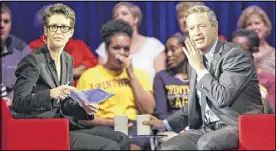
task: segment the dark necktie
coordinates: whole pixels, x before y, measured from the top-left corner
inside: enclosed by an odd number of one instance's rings
[[[203,59],[203,65],[204,65],[207,70],[208,68],[208,61],[205,55],[202,55]]]
[[[206,97],[202,92],[201,95],[201,101],[200,99],[201,103],[201,108],[202,120],[204,125],[207,124],[207,120],[205,116],[206,101]],[[207,70],[208,68],[208,63],[207,59],[205,55],[202,55],[203,59],[203,65],[204,65]]]

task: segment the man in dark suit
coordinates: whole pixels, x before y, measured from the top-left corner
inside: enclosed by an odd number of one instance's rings
[[[46,11],[44,15],[44,33],[47,38],[47,44],[37,49],[30,53],[21,60],[16,71],[17,80],[15,85],[13,110],[18,113],[15,117],[28,118],[60,118],[65,117],[69,119],[70,123],[70,143],[71,149],[94,150],[112,150],[129,149],[128,136],[120,132],[116,132],[112,129],[107,127],[98,127],[86,128],[76,122],[79,120],[92,120],[93,114],[97,112],[99,106],[90,104],[80,104],[69,97],[70,93],[76,89],[71,86],[73,81],[73,60],[71,56],[63,50],[67,42],[73,35],[75,22],[75,14],[73,10],[67,6],[62,4],[55,4]]]
[[[238,147],[238,117],[242,114],[263,114],[263,107],[260,94],[256,72],[253,61],[241,48],[228,42],[218,39],[218,24],[215,13],[206,6],[193,6],[186,12],[186,20],[189,36],[185,42],[187,49],[183,48],[192,70],[190,85],[190,91],[188,105],[163,121],[152,116],[150,121],[144,121],[144,124],[172,130],[189,126],[189,130],[172,138],[160,145],[159,150],[173,150],[177,149],[184,150],[218,150],[233,149]]]

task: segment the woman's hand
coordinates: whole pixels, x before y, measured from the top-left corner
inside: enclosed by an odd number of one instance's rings
[[[132,62],[132,60],[122,55],[118,54],[117,53],[116,58],[121,61],[124,65],[126,69],[128,76],[130,77],[134,76]]]
[[[52,89],[50,89],[50,96],[51,98],[64,100],[65,98],[69,97],[70,93],[76,90],[76,88],[71,86],[63,85],[60,86]]]
[[[90,104],[86,102],[82,104],[82,105],[84,109],[88,115],[92,115],[96,114],[96,113],[99,109],[99,108],[98,104],[91,104],[90,102]]]

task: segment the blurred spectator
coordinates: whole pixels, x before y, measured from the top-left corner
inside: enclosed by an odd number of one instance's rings
[[[243,47],[245,51],[247,51],[252,58],[254,58],[253,55],[253,53],[258,52],[258,48],[260,43],[260,40],[258,36],[254,31],[250,31],[246,29],[238,29],[233,33],[233,37],[232,42],[238,44],[239,44]],[[259,82],[260,89],[262,96],[262,98],[268,100],[270,105],[275,113],[275,75],[271,74],[273,73],[266,72],[262,70],[257,70],[257,74]]]
[[[87,69],[90,68],[95,67],[93,66],[97,65],[97,60],[95,56],[87,45],[82,41],[78,39],[76,39],[70,38],[67,43],[65,47],[66,52],[70,54],[73,57],[74,61],[74,74],[73,72],[74,78],[74,86],[76,86],[77,85],[77,81],[82,73]],[[43,16],[44,12],[52,5],[46,5],[48,6],[44,6],[37,12],[35,20],[36,20],[36,25],[40,25],[41,28],[43,28]],[[47,44],[47,38],[45,35],[41,35],[40,38],[41,39],[37,39],[29,43],[29,47],[30,46],[32,50],[45,44],[46,42]]]
[[[177,18],[178,22],[181,32],[182,35],[186,35],[187,36],[188,34],[188,30],[186,29],[185,14],[187,10],[193,6],[198,5],[204,5],[204,2],[180,2],[176,5],[175,9],[176,7],[177,14]],[[219,38],[223,40],[227,40],[225,36],[221,35],[219,35]]]
[[[258,49],[259,51],[258,52],[254,52],[254,59],[257,68],[261,68],[263,70],[267,72],[269,72],[275,75],[275,49],[266,42],[265,38],[271,33],[272,27],[271,23],[266,13],[260,7],[253,5],[255,6],[250,6],[243,10],[238,22],[238,27],[241,28],[245,28],[249,30],[255,31],[258,36],[260,40],[260,44]]]
[[[166,64],[167,70],[164,70],[157,73],[154,79],[153,87],[156,105],[154,113],[154,116],[162,120],[163,120],[188,104],[189,85],[188,68],[188,60],[183,52],[183,48],[185,45],[184,40],[185,42],[186,37],[185,37],[179,33],[177,33],[168,38],[166,45],[166,50],[165,48],[166,56]],[[184,129],[178,129],[174,131],[168,131],[156,133],[159,135],[166,135],[168,136],[162,137],[161,142],[165,142],[172,137],[176,136],[178,131],[179,132]]]
[[[29,47],[27,47],[27,44],[20,39],[10,34],[10,32],[12,24],[12,16],[11,12],[9,8],[6,4],[2,3],[1,6],[1,50],[2,70],[2,82],[6,88],[7,92],[7,94],[6,99],[11,100],[13,100],[13,90],[16,79],[15,72],[18,63],[25,55],[31,51]]]
[[[147,37],[142,35],[138,32],[138,28],[142,20],[142,15],[141,11],[139,7],[131,3],[127,2],[119,2],[113,9],[113,20],[118,19],[123,20],[129,23],[133,30],[132,43],[131,42],[130,52],[130,56],[132,59],[133,67],[143,70],[149,75],[152,84],[156,72],[158,72],[165,69],[165,58],[164,45],[157,39],[153,37]],[[100,64],[105,64],[108,58],[107,57],[107,52],[106,52],[104,43],[103,43],[97,48],[96,52],[98,55],[98,60]]]
[[[181,30],[181,33],[184,35],[188,35],[188,31],[186,27],[186,23],[185,19],[186,21],[185,15],[186,11],[193,6],[198,5],[204,5],[204,2],[180,2],[176,5],[177,17],[178,23]]]
[[[12,100],[6,96],[8,96],[8,94],[6,88],[2,82],[1,85],[1,99],[4,99],[9,107],[10,106],[12,105]]]
[[[113,126],[114,124],[113,118],[117,115],[127,115],[131,126],[128,131],[130,135],[137,135],[136,121],[136,116],[139,114],[152,114],[155,106],[154,97],[152,93],[152,87],[148,75],[143,71],[132,67],[132,61],[128,58],[130,53],[131,39],[133,32],[132,27],[127,22],[120,20],[112,20],[102,26],[101,31],[101,37],[105,44],[108,61],[103,65],[99,65],[84,72],[79,81],[77,88],[81,90],[86,90],[98,88],[104,89],[108,92],[116,95],[99,104],[99,111],[95,114],[95,119],[88,122],[93,125],[98,125]],[[148,139],[137,138],[135,139],[130,139],[131,149],[145,149]]]
[[[166,43],[166,47],[165,51],[167,55],[166,62],[167,70],[164,70],[157,73],[154,79],[154,83],[153,87],[156,104],[156,109],[154,113],[155,116],[162,120],[166,119],[167,117],[183,107],[188,103],[189,85],[188,70],[187,72],[188,61],[183,51],[184,43],[185,39],[179,32],[169,37]]]

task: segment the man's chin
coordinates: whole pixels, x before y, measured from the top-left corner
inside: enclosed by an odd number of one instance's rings
[[[61,48],[65,47],[66,44],[59,42],[55,42],[54,45],[56,48]]]
[[[1,39],[2,43],[6,41],[8,37],[8,35],[1,35]]]

